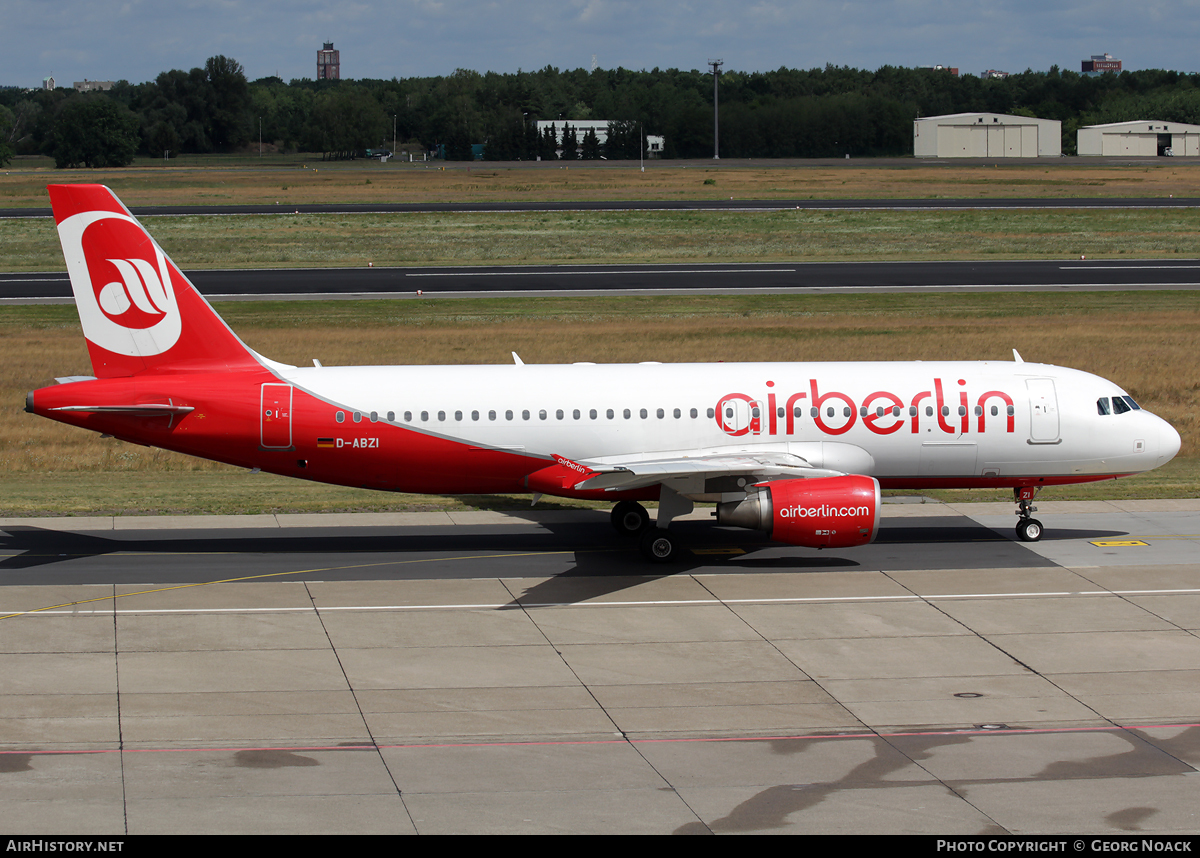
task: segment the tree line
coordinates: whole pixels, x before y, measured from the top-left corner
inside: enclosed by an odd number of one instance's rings
[[[240,62],[215,55],[201,69],[163,71],[154,81],[137,84],[121,81],[105,92],[0,88],[0,164],[17,154],[46,154],[60,166],[117,166],[130,163],[135,154],[155,157],[254,150],[260,138],[271,150],[315,152],[330,160],[357,157],[369,148],[391,148],[393,139],[412,148],[440,151],[447,159],[471,159],[480,143],[486,160],[554,159],[558,150],[567,158],[638,158],[642,133],[665,137],[664,158],[701,158],[713,155],[712,77],[708,71],[547,68],[506,74],[460,70],[445,76],[383,80],[247,79]],[[996,79],[890,66],[873,71],[828,66],[806,70],[782,68],[767,72],[724,71],[720,78],[720,152],[729,158],[900,156],[912,153],[912,121],[923,116],[979,111],[1034,116],[1062,121],[1063,153],[1073,154],[1079,126],[1141,118],[1200,124],[1200,75],[1155,69],[1090,76],[1054,68]],[[613,121],[606,147],[583,133],[555,144],[535,127],[538,120],[553,121],[558,127],[595,119]]]

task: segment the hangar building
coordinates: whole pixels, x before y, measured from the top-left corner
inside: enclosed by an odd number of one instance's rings
[[[952,157],[1003,158],[1057,157],[1061,155],[1061,125],[1060,121],[1010,115],[986,113],[964,113],[922,118],[914,121],[914,156],[918,158],[948,158]]]
[[[1142,120],[1081,127],[1077,133],[1077,151],[1080,156],[1161,156],[1169,153],[1177,156],[1190,155],[1195,156],[1200,155],[1200,126],[1151,120]]]

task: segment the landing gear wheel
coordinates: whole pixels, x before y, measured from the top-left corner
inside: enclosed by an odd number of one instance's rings
[[[611,524],[621,534],[632,536],[639,534],[649,525],[650,520],[648,512],[641,504],[631,501],[622,501],[616,504],[611,514]]]
[[[664,529],[652,528],[643,533],[640,543],[640,548],[644,556],[653,563],[668,563],[674,561],[677,550],[674,538]]]
[[[1016,527],[1016,532],[1019,539],[1026,542],[1034,542],[1039,541],[1042,535],[1043,529],[1041,522],[1035,519],[1029,518],[1020,521]]]

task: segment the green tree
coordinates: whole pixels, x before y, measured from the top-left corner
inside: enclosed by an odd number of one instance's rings
[[[600,144],[594,129],[590,126],[585,133],[581,144],[580,153],[581,160],[599,160],[601,156]]]
[[[0,104],[0,167],[7,166],[14,153],[11,137],[16,125],[13,113],[6,107]]]
[[[568,124],[564,124],[564,128],[561,149],[561,160],[571,161],[579,159],[577,130]]]
[[[554,125],[548,125],[544,129],[539,141],[538,154],[542,161],[552,161],[557,160],[557,150],[558,146],[556,132]]]
[[[306,137],[307,146],[313,151],[321,151],[326,160],[342,160],[358,157],[368,148],[376,146],[384,139],[388,119],[379,104],[365,89],[348,82],[319,93],[315,100]]]
[[[53,155],[57,168],[85,167],[92,168],[123,167],[131,164],[138,145],[139,120],[130,110],[103,95],[72,97],[63,103],[55,118],[53,134]]]
[[[215,149],[219,151],[230,151],[246,144],[250,138],[250,115],[251,99],[248,85],[243,68],[237,61],[222,55],[217,55],[206,60],[204,71],[205,93],[208,97],[207,128],[208,135]]]
[[[633,121],[614,121],[609,123],[607,139],[604,148],[604,154],[610,160],[635,160],[639,159],[641,142],[639,124]]]

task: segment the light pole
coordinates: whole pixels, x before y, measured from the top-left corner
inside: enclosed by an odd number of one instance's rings
[[[708,60],[708,63],[712,68],[714,91],[714,151],[713,160],[719,160],[719,133],[718,110],[718,83],[720,68],[723,64],[723,59]]]

